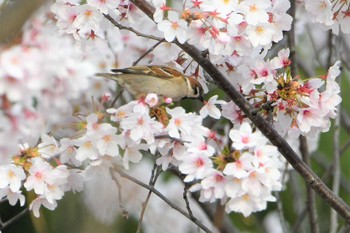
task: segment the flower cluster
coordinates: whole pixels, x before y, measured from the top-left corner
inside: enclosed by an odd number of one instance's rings
[[[187,39],[190,44],[200,45],[200,49],[208,49],[211,55],[223,55],[230,56],[234,54],[242,56],[249,54],[255,47],[260,46],[270,47],[272,42],[279,42],[282,38],[282,32],[290,29],[291,17],[285,13],[290,6],[288,1],[256,1],[252,0],[240,1],[233,0],[227,1],[188,1],[181,11],[167,6],[165,1],[154,0],[153,2],[156,8],[154,15],[154,19],[158,24],[158,29],[163,32],[166,40],[171,42],[176,37],[179,42],[184,43]],[[165,14],[168,16],[163,20]]]
[[[1,162],[8,162],[11,154],[16,153],[17,145],[23,142],[27,142],[31,145],[37,142],[42,134],[49,131],[57,133],[57,127],[73,115],[77,111],[85,112],[84,107],[91,108],[88,104],[81,104],[85,102],[91,102],[91,96],[98,98],[107,90],[106,82],[88,77],[98,70],[98,60],[104,59],[84,53],[77,47],[72,39],[66,36],[60,36],[52,23],[47,21],[46,17],[39,15],[25,25],[23,35],[20,42],[0,47],[0,137]],[[10,136],[12,140],[5,140]],[[90,94],[85,94],[88,89]]]
[[[245,96],[256,109],[274,124],[275,128],[284,136],[288,135],[295,139],[300,135],[309,136],[314,138],[320,132],[325,132],[329,130],[330,124],[330,120],[336,116],[336,107],[341,101],[341,97],[339,96],[340,88],[335,78],[340,74],[339,67],[341,62],[336,62],[336,64],[330,68],[327,75],[305,80],[300,79],[300,77],[291,77],[289,70],[289,66],[291,63],[289,59],[289,49],[284,49],[279,52],[277,57],[270,60],[259,62],[252,66],[248,66],[243,71],[246,75],[250,74],[251,80],[236,80],[236,84],[242,91]],[[223,107],[223,115],[229,119],[235,124],[242,122],[244,118],[239,108],[232,102]]]
[[[0,166],[0,172],[1,182],[0,186],[1,192],[1,199],[6,197],[11,205],[15,205],[19,201],[21,206],[23,206],[25,202],[25,198],[22,192],[22,186],[28,191],[33,190],[37,197],[31,202],[29,207],[33,212],[36,217],[40,216],[39,210],[42,205],[51,210],[55,209],[57,206],[57,200],[61,200],[66,191],[82,191],[82,178],[80,174],[68,169],[66,165],[61,164],[51,165],[46,158],[53,156],[48,154],[47,151],[57,152],[58,148],[54,139],[46,135],[42,137],[42,143],[35,148],[31,148],[26,144],[22,146],[20,153],[13,158],[13,162],[10,164],[5,164]],[[53,142],[56,144],[47,144]]]
[[[311,0],[305,0],[304,2],[306,11],[307,11],[309,16],[311,16],[313,21],[322,24],[331,29],[335,34],[339,34],[339,30],[342,32],[347,34],[350,33],[350,3],[347,1],[322,0],[313,1]]]
[[[280,191],[282,187],[281,182],[281,174],[282,164],[276,147],[267,144],[266,138],[258,131],[253,132],[251,127],[248,122],[243,122],[239,128],[230,130],[229,136],[232,141],[233,152],[228,153],[224,153],[214,159],[218,168],[210,170],[198,186],[193,187],[193,190],[200,189],[201,193],[200,200],[212,202],[218,199],[226,203],[226,212],[234,211],[243,213],[244,216],[248,216],[253,212],[265,209],[267,202],[276,200],[271,194],[272,191]]]
[[[186,175],[184,181],[197,183],[190,190],[195,191],[200,187],[203,201],[212,201],[219,198],[227,207],[227,212],[235,211],[241,212],[246,216],[252,212],[264,209],[267,201],[275,201],[270,192],[281,189],[279,154],[274,146],[266,145],[267,141],[259,132],[253,132],[248,123],[244,122],[239,128],[230,130],[229,135],[233,143],[229,153],[218,154],[218,150],[223,151],[225,145],[219,143],[217,136],[202,125],[203,117],[210,116],[221,118],[221,112],[215,105],[226,105],[224,101],[217,100],[217,96],[212,97],[201,109],[202,116],[192,113],[186,113],[182,107],[169,108],[167,103],[160,103],[156,95],[150,94],[144,99],[131,102],[118,108],[107,109],[107,113],[94,113],[87,116],[78,126],[82,132],[78,138],[62,138],[58,143],[53,137],[46,135],[41,136],[41,143],[36,147],[23,147],[20,153],[14,157],[12,164],[0,166],[2,197],[7,197],[13,205],[19,200],[24,205],[24,197],[21,193],[21,186],[28,191],[33,190],[37,197],[30,206],[36,216],[39,216],[39,209],[42,205],[51,210],[57,206],[57,200],[60,200],[66,191],[81,191],[83,182],[98,174],[103,174],[109,176],[109,170],[117,166],[129,169],[129,163],[139,163],[142,157],[142,151],[148,151],[157,156],[156,162],[164,171],[171,164],[178,166],[180,172]],[[233,204],[239,200],[240,205]]]

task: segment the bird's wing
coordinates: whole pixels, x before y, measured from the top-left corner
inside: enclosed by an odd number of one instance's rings
[[[115,73],[129,74],[133,74],[145,76],[151,76],[164,79],[178,78],[183,76],[183,74],[179,71],[178,70],[163,66],[135,66],[133,67],[121,69],[112,69],[111,71]]]

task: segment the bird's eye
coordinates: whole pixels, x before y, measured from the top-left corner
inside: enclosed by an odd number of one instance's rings
[[[200,94],[200,88],[198,87],[197,86],[194,90],[194,94],[195,96],[199,96]]]

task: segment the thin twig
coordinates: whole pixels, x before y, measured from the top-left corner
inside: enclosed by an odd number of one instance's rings
[[[154,194],[160,198],[171,207],[190,220],[205,232],[210,233],[211,233],[211,230],[208,228],[196,218],[194,216],[192,220],[191,217],[185,210],[184,210],[179,207],[175,204],[173,203],[161,193],[153,187],[144,183],[125,173],[119,169],[115,167],[114,166],[114,170],[120,174],[123,177],[147,189],[153,192]]]
[[[316,208],[315,195],[314,191],[312,190],[307,181],[305,181],[306,185],[307,193],[307,208],[309,216],[310,229],[312,233],[319,233],[319,228],[317,220],[318,220]],[[295,77],[297,73],[297,61],[296,57],[295,38],[295,34],[294,27],[295,22],[293,19],[291,29],[288,33],[288,44],[291,51],[290,58],[292,62],[291,67],[291,73],[292,77]],[[307,140],[305,136],[299,136],[300,147],[300,151],[302,155],[303,160],[306,165],[310,167],[310,155],[308,149]],[[294,18],[295,18],[296,9],[296,5],[295,1],[291,1],[291,6],[289,10],[289,14]]]
[[[155,139],[168,139],[174,142],[177,142],[181,144],[181,145],[185,145],[183,144],[189,141],[183,141],[183,140],[171,137],[168,135],[157,135],[156,134]]]
[[[159,41],[163,41],[163,38],[158,37],[142,33],[135,30],[134,28],[130,27],[124,26],[120,24],[109,15],[108,14],[104,14],[104,17],[110,21],[113,25],[117,27],[121,30],[125,30],[130,31],[137,35],[138,36],[150,39]]]
[[[218,227],[218,225],[216,225],[216,218],[220,217],[217,212],[212,203],[204,202],[199,201],[199,192],[195,192],[191,194],[193,198],[201,208],[207,216],[213,223],[215,227]],[[233,224],[228,215],[223,215],[218,229],[220,233],[235,233],[239,232]],[[181,173],[177,167],[171,164],[170,164],[168,169],[172,171],[172,173],[176,176],[183,182],[185,175]],[[217,203],[217,205],[221,205],[221,203]],[[188,184],[191,185],[193,184]]]
[[[307,208],[303,209],[298,215],[298,218],[291,231],[291,233],[300,233],[301,231],[301,229],[299,229],[304,220],[307,213]]]
[[[334,126],[333,145],[333,157],[334,155],[333,164],[333,183],[332,188],[333,192],[337,195],[339,195],[340,179],[341,172],[340,171],[340,118],[341,118],[340,114],[338,114],[334,122]],[[338,218],[337,213],[333,210],[331,210],[330,217],[330,233],[336,233],[338,229]],[[340,105],[338,105],[337,108],[337,112],[339,113],[340,111]],[[338,82],[340,82],[340,78],[339,77]]]
[[[341,109],[340,113],[341,117],[342,128],[346,128],[345,129],[349,135],[350,133],[350,117],[349,115],[345,109]]]
[[[279,192],[275,192],[274,194],[277,200],[277,210],[279,218],[283,233],[285,233],[289,232],[288,229],[285,218],[284,217],[283,211],[283,207]]]
[[[185,201],[187,212],[188,210],[189,215],[191,218],[192,219],[193,219],[193,215],[190,205],[187,195],[188,191],[188,187],[186,183],[184,185],[183,197]]]
[[[116,94],[115,98],[114,99],[110,105],[109,108],[113,108],[116,102],[119,98],[123,92],[125,90],[121,87]]]
[[[319,233],[318,217],[317,215],[315,198],[315,194],[314,192],[308,184],[306,181],[307,197],[307,207],[309,218],[310,228],[310,232],[315,233]],[[307,140],[305,136],[300,136],[299,140],[300,144],[300,150],[304,161],[309,167],[310,165],[310,155],[308,151],[308,147]]]
[[[286,221],[284,216],[283,209],[282,200],[281,200],[279,192],[274,192],[277,200],[277,210],[280,223],[282,227],[282,231],[285,233],[289,232],[288,230],[289,226]],[[284,167],[284,169],[281,180],[282,181],[282,185],[287,185],[284,183],[288,174],[288,163],[286,160]]]
[[[134,62],[133,63],[132,65],[134,66],[138,64],[138,62],[139,62],[146,56],[151,52],[158,46],[163,42],[166,40],[162,39],[163,40],[159,41],[154,45],[150,48],[143,54]]]
[[[142,208],[138,224],[137,231],[135,232],[140,233],[141,233],[141,228],[143,220],[147,205],[150,199],[152,192],[150,189],[149,191],[144,202],[142,204]],[[149,182],[149,186],[154,188],[156,182],[161,172],[161,169],[159,169],[159,165],[158,167],[155,163],[154,166],[152,170],[151,175]]]
[[[346,151],[350,146],[350,139],[345,145],[344,144],[340,150],[340,156],[344,155],[344,154]]]
[[[297,61],[296,56],[295,37],[294,29],[295,25],[295,20],[293,20],[291,24],[291,28],[290,31],[287,32],[288,37],[288,46],[290,50],[290,59],[292,63],[291,64],[291,73],[292,77],[295,77],[297,73]],[[291,6],[288,11],[288,13],[291,17],[295,18],[296,9],[296,5],[295,1],[291,1]]]
[[[328,49],[329,51],[327,63],[327,67],[330,67],[332,63],[333,51],[333,34],[332,30],[329,30],[328,33]]]
[[[9,221],[4,222],[0,221],[0,231],[2,231],[9,226],[21,218],[26,214],[29,212],[29,208],[26,208],[23,210],[15,216],[8,220]]]
[[[304,220],[305,220],[306,212],[307,214],[306,208],[304,208],[305,205],[303,201],[301,191],[302,193],[301,188],[298,181],[296,176],[294,171],[291,171],[290,176],[289,182],[291,186],[292,195],[293,203],[294,210],[298,218],[291,229],[291,233],[301,233],[305,232],[304,229],[306,228]]]
[[[316,61],[317,61],[319,66],[321,67],[323,66],[321,61],[320,59],[319,52],[316,48],[315,40],[314,39],[312,33],[311,35],[312,28],[311,30],[310,25],[306,24],[306,32],[310,39],[311,45],[315,53],[314,57]],[[293,0],[292,2],[294,2]]]
[[[119,181],[115,175],[115,174],[111,168],[110,171],[110,172],[112,179],[116,184],[118,188],[118,195],[119,207],[121,208],[122,214],[125,219],[128,219],[128,215],[129,215],[127,210],[124,207],[122,203],[123,203],[122,198],[122,192],[121,194],[122,187]]]
[[[310,187],[316,191],[331,207],[337,211],[339,215],[343,217],[348,224],[350,224],[350,208],[343,200],[333,193],[311,169],[300,159],[283,137],[281,137],[275,129],[271,127],[268,123],[260,114],[252,115],[251,112],[255,109],[222,73],[218,70],[216,66],[209,61],[206,57],[203,57],[201,52],[196,47],[186,43],[182,44],[177,41],[174,42],[197,62],[219,85],[221,88],[235,103],[255,125],[270,141],[274,145],[278,148],[280,152],[294,168],[304,179]],[[130,0],[135,5],[151,18],[152,18],[155,10],[149,3],[143,0]]]
[[[330,162],[329,161],[325,159],[325,155],[321,153],[315,153],[315,155],[313,158],[316,162],[324,168],[326,169],[327,168],[328,170]],[[340,178],[341,186],[346,192],[350,193],[350,183],[346,177],[348,176],[342,173],[341,172]],[[332,171],[328,172],[330,173],[326,173],[322,176],[322,180],[325,180],[323,181],[328,182],[332,174]]]

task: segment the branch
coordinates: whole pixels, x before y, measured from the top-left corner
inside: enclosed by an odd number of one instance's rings
[[[207,58],[202,56],[201,52],[194,46],[187,43],[181,44],[176,41],[175,43],[184,51],[190,55],[221,87],[222,89],[235,103],[256,126],[270,141],[274,145],[278,148],[280,152],[294,168],[314,190],[334,209],[338,212],[339,215],[343,217],[348,224],[350,224],[350,208],[343,200],[333,193],[311,169],[302,161],[285,140],[284,138],[280,136],[260,114],[252,115],[254,108],[243,96],[226,78]],[[143,0],[130,0],[133,3],[147,15],[152,19],[154,9],[150,4]]]
[[[112,24],[121,30],[126,30],[130,31],[134,33],[138,36],[150,39],[156,40],[161,42],[165,39],[159,37],[153,36],[147,34],[141,33],[135,30],[134,28],[130,27],[124,26],[120,24],[109,15],[108,14],[104,14],[105,18],[109,20]]]
[[[145,200],[142,204],[142,208],[141,212],[137,229],[136,233],[141,233],[141,227],[144,216],[148,202],[149,202],[152,192],[150,189]],[[150,178],[149,185],[150,187],[154,188],[156,182],[159,176],[162,171],[155,163],[154,166],[152,170],[152,174]]]
[[[151,191],[165,202],[171,207],[187,218],[195,224],[205,232],[208,233],[212,233],[212,231],[204,225],[203,224],[203,223],[196,218],[192,216],[191,216],[184,210],[179,207],[173,203],[168,199],[161,193],[153,187],[144,183],[125,173],[119,169],[115,168],[114,167],[114,171],[118,172],[120,175],[121,176]]]
[[[309,185],[306,182],[307,200],[307,207],[309,218],[310,229],[312,233],[319,233],[318,218],[316,209],[315,194]],[[292,62],[291,67],[291,74],[294,78],[297,74],[297,61],[296,56],[295,39],[295,35],[294,31],[295,21],[293,20],[291,25],[291,29],[288,33],[288,42],[291,53],[290,58]],[[304,135],[299,137],[300,146],[300,150],[303,160],[308,167],[310,167],[310,154],[308,148],[307,138]],[[295,19],[296,7],[296,3],[292,0],[291,5],[289,10],[289,14]]]
[[[307,211],[308,209],[310,228],[312,233],[319,233],[318,218],[316,209],[315,194],[308,184],[306,188],[307,194]],[[308,145],[307,140],[305,136],[300,136],[299,140],[300,142],[300,149],[304,163],[310,166],[310,155],[308,149]]]
[[[341,174],[340,169],[340,155],[341,157],[340,151],[341,153],[340,146],[340,121],[341,115],[339,113],[336,118],[335,117],[334,125],[333,146],[334,144],[333,153],[334,158],[333,163],[333,180],[332,189],[335,194],[339,194],[340,184],[340,178]],[[337,216],[335,211],[333,210],[331,211],[330,220],[330,231],[328,232],[335,233],[336,233],[338,229],[339,224],[338,221],[338,216]],[[340,105],[338,105],[337,110],[337,112],[340,113]],[[338,78],[338,82],[342,81]]]
[[[159,41],[149,49],[141,56],[134,62],[133,63],[132,65],[135,66],[145,57],[151,52],[158,46],[163,42],[165,41],[165,39],[161,39],[163,40]]]
[[[6,222],[2,222],[0,219],[0,231],[2,231],[10,225],[12,224],[21,218],[26,214],[29,212],[29,208],[26,208],[23,210],[15,216],[7,221]]]
[[[199,202],[200,196],[199,192],[193,192],[195,193],[191,193],[192,197],[201,208],[209,219],[211,220],[214,225],[215,225],[215,219],[217,216],[217,212],[214,207],[213,204],[206,202]],[[236,233],[240,231],[233,225],[231,220],[229,219],[228,215],[224,215],[219,229],[220,233]],[[171,164],[169,166],[170,171],[183,182],[185,175],[180,172],[177,167]]]

